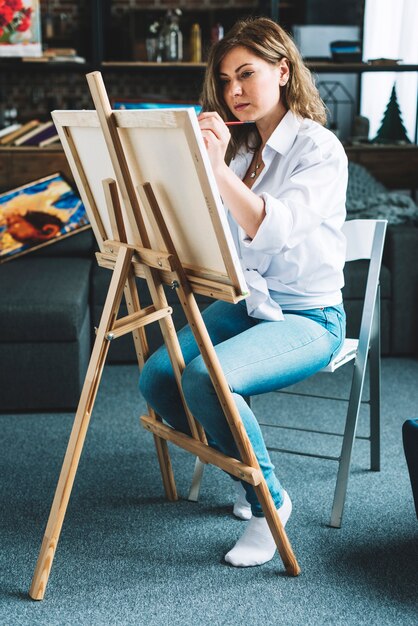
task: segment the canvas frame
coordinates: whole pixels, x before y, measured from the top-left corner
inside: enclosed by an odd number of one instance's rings
[[[130,175],[139,198],[144,183],[150,183],[157,197],[179,253],[181,262],[196,294],[209,295],[228,301],[236,302],[249,294],[233,241],[226,214],[213,174],[194,110],[187,109],[167,110],[120,110],[112,113],[125,152],[128,156]],[[112,239],[112,232],[103,184],[104,179],[117,179],[106,145],[96,111],[53,111],[52,115],[71,169],[88,214],[100,251],[104,256],[109,250],[108,241]],[[119,191],[129,246],[142,246],[136,223],[134,211]],[[145,219],[153,250],[165,250],[164,243],[154,236],[159,231],[154,226],[151,215],[146,215]],[[183,164],[181,168],[167,156],[169,144],[181,153],[178,160]],[[200,238],[196,243],[192,224],[197,224]],[[175,132],[171,144],[167,137],[170,130]],[[165,282],[171,283],[171,275],[166,275]],[[202,230],[202,220],[206,222],[206,228]],[[170,202],[175,195],[176,202]],[[160,144],[156,147],[157,137]]]

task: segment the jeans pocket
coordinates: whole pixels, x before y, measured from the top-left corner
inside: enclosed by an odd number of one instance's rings
[[[332,353],[330,361],[336,356],[342,347],[345,339],[345,315],[343,311],[342,312],[333,307],[331,307],[324,309],[327,319],[326,329],[337,339],[335,348]]]

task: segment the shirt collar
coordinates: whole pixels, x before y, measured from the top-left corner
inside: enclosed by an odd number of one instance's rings
[[[268,140],[266,145],[275,152],[284,156],[289,152],[297,136],[302,121],[299,119],[289,110],[282,119]],[[247,150],[242,145],[237,154],[230,164],[231,169],[242,179],[246,172],[253,157],[253,152]],[[275,156],[267,151],[262,154],[267,168]],[[263,178],[263,171],[260,177]]]
[[[268,140],[266,144],[268,146],[280,154],[284,156],[288,153],[294,142],[298,133],[301,124],[301,120],[297,118],[293,112],[289,110],[282,119]]]

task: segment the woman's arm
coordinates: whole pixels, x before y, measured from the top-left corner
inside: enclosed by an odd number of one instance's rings
[[[223,200],[236,221],[246,233],[250,239],[254,238],[265,216],[264,199],[252,192],[225,163],[225,154],[230,138],[229,130],[217,113],[204,113],[199,116],[199,123],[217,184]]]

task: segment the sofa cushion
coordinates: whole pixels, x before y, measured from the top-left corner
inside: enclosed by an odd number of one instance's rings
[[[0,292],[2,296],[0,303],[0,342],[74,341],[78,338],[88,306],[90,273],[92,261],[88,259],[78,258],[37,258],[30,256],[0,265]]]
[[[343,289],[343,300],[360,299],[364,299],[367,276],[368,264],[368,260],[359,260],[357,261],[353,261],[347,264],[344,269],[345,285]],[[381,299],[391,298],[391,274],[389,268],[382,264],[381,268],[380,277]]]
[[[90,336],[91,332],[90,313],[87,308],[78,338],[73,341],[0,342],[0,411],[45,410],[73,410],[78,404],[82,390],[90,355]]]
[[[348,167],[348,181],[346,207],[347,211],[347,219],[387,219],[389,224],[418,224],[418,207],[412,198],[404,193],[394,192],[388,192],[386,188],[372,176],[368,170],[360,164],[349,162]]]
[[[41,257],[86,257],[94,259],[94,252],[97,248],[92,229],[88,228],[89,229],[78,232],[42,247],[32,252],[31,255],[36,258]]]

